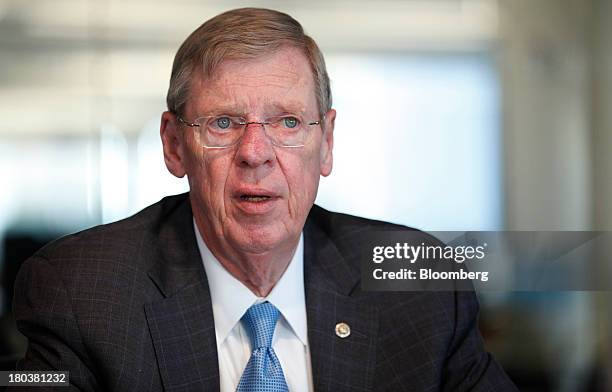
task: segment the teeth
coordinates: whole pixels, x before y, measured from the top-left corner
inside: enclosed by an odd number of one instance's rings
[[[240,199],[253,202],[258,202],[267,200],[271,197],[267,196],[252,196],[244,195],[240,197],[242,198]]]

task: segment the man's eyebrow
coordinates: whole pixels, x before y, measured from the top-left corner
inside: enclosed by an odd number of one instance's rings
[[[286,102],[282,102],[268,103],[264,105],[264,115],[285,113],[292,114],[305,114],[306,112],[304,103],[297,101],[288,101]],[[196,115],[200,116],[205,115],[216,115],[223,114],[235,116],[245,116],[251,114],[241,105],[221,104],[207,108],[205,107],[200,110],[196,111]]]
[[[235,116],[241,116],[245,114],[243,110],[236,106],[230,105],[217,105],[209,108],[205,107],[195,113],[198,115],[216,115],[223,114]]]
[[[288,102],[282,102],[272,103],[266,107],[275,113],[282,113],[303,114],[306,112],[304,103],[293,101]]]

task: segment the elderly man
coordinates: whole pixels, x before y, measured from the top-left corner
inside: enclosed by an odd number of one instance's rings
[[[495,361],[484,350],[477,328],[477,302],[472,292],[417,292],[395,293],[365,292],[360,289],[358,256],[353,248],[358,234],[371,229],[404,229],[397,226],[329,212],[313,205],[320,177],[329,175],[332,169],[333,130],[336,113],[331,107],[330,86],[322,54],[297,21],[283,13],[261,9],[238,9],[213,17],[191,34],[176,53],[167,99],[168,111],[162,114],[161,131],[165,163],[172,175],[189,178],[190,193],[166,198],[130,218],[65,237],[44,248],[25,263],[17,280],[15,312],[19,328],[30,339],[27,353],[17,369],[69,370],[71,384],[80,390],[121,391],[235,391],[397,391],[505,391],[516,390]]]

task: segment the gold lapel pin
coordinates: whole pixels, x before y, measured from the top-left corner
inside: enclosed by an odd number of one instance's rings
[[[351,331],[349,325],[343,322],[339,322],[341,323],[337,323],[335,327],[335,331],[336,335],[340,338],[346,338],[350,335]]]

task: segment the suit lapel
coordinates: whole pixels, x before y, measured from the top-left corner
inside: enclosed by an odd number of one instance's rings
[[[193,230],[191,209],[187,200],[170,213],[166,223],[160,228],[154,240],[155,246],[151,254],[156,260],[149,275],[163,295],[162,299],[145,305],[145,312],[165,391],[190,390],[219,390],[219,374],[213,314],[209,288]],[[362,390],[371,390],[375,370],[376,340],[378,329],[378,310],[358,299],[359,272],[352,268],[337,247],[328,226],[324,231],[319,218],[310,215],[304,230],[305,239],[304,254],[306,302],[309,343],[315,391]],[[343,322],[350,326],[351,334],[345,338],[337,337],[335,330],[336,325]],[[321,210],[314,206],[315,215],[322,215]]]
[[[210,293],[205,273],[197,247],[193,229],[191,209],[188,200],[169,215],[168,222],[159,229],[156,250],[157,259],[149,275],[164,296],[158,301],[145,305],[145,313],[165,391],[203,390],[219,391],[219,375],[213,314]]]
[[[376,340],[378,329],[378,314],[376,309],[351,295],[358,291],[359,272],[352,269],[336,246],[331,236],[323,230],[312,213],[305,228],[305,246],[304,250],[305,280],[309,344],[310,348],[314,387],[315,391],[362,390],[371,390],[375,370]],[[343,322],[349,325],[351,331],[350,336],[343,338],[337,336],[335,329],[336,325]]]

